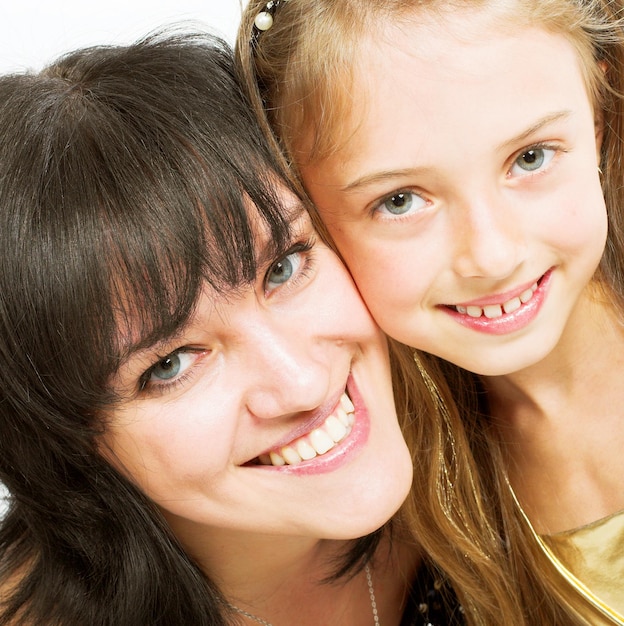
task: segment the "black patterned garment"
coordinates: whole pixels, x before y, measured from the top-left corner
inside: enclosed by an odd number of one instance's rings
[[[463,611],[454,593],[439,575],[424,563],[420,568],[416,579],[412,587],[400,626],[466,626]]]

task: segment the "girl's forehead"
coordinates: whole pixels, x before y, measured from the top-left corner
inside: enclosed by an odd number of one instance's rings
[[[315,200],[326,209],[329,201],[319,202],[319,195],[326,199],[334,188],[353,198],[364,189],[384,189],[389,180],[403,181],[426,169],[449,172],[469,154],[474,158],[490,158],[520,148],[523,139],[537,135],[537,130],[576,115],[588,116],[594,105],[574,46],[562,35],[538,28],[522,27],[512,37],[490,25],[486,37],[477,37],[470,29],[458,39],[453,32],[438,32],[413,24],[419,37],[396,39],[381,55],[371,46],[363,52],[362,70],[356,75],[359,100],[341,123],[347,139],[333,155],[301,169]]]
[[[450,38],[459,45],[470,45],[478,42],[486,32],[496,31],[497,35],[514,37],[522,36],[522,31],[527,27],[547,29],[546,13],[534,11],[535,2],[529,0],[525,3],[512,0],[493,2],[489,0],[479,1],[468,0],[456,2],[427,2],[411,3],[407,9],[398,14],[387,13],[377,21],[375,29],[369,28],[362,33],[362,48],[375,47],[375,42],[385,45],[400,45],[408,42],[417,49],[421,49],[418,38],[413,37],[414,33],[419,33],[424,37],[433,37],[440,35]]]
[[[371,9],[357,27],[361,30],[358,37],[348,36],[352,44],[346,53],[338,55],[345,60],[341,67],[332,68],[332,80],[313,86],[303,85],[305,96],[302,105],[289,100],[286,110],[308,109],[304,116],[305,126],[292,139],[297,161],[302,164],[313,162],[339,150],[349,139],[354,128],[343,121],[349,118],[356,123],[367,115],[367,100],[361,96],[361,88],[363,84],[369,89],[375,90],[370,71],[370,62],[382,62],[389,50],[404,50],[406,54],[416,54],[428,59],[434,72],[437,55],[447,53],[449,41],[459,55],[462,47],[477,45],[494,33],[498,36],[522,37],[523,26],[537,26],[531,19],[531,11],[515,0],[497,2],[473,0],[446,2],[434,1],[428,2],[412,2],[397,8]],[[400,97],[400,91],[387,94],[387,98]],[[441,38],[445,41],[444,46],[435,45]],[[288,91],[282,97],[289,98]],[[528,4],[535,4],[532,0],[528,0]]]
[[[401,90],[421,80],[438,79],[442,71],[449,71],[449,80],[480,75],[486,76],[489,65],[496,66],[496,60],[488,57],[489,44],[495,40],[510,49],[513,41],[530,47],[533,41],[549,39],[555,53],[559,53],[563,48],[572,49],[574,54],[561,62],[571,62],[580,71],[591,99],[596,103],[604,82],[604,72],[598,69],[596,45],[590,34],[580,26],[581,17],[574,12],[572,4],[566,0],[546,0],[547,9],[531,0],[527,4],[512,0],[500,2],[482,2],[420,3],[398,18],[387,14],[378,22],[374,33],[371,28],[364,33],[353,56],[352,82],[345,81],[342,97],[350,103],[345,112],[357,124],[357,119],[364,119],[368,114],[369,103],[366,94],[374,94],[377,87],[371,66],[383,66],[388,76],[397,80],[397,91],[386,95],[390,98],[401,98]],[[409,57],[421,60],[420,74],[406,74],[401,65],[388,64],[385,60],[389,55]],[[509,72],[521,70],[525,61],[525,53],[531,51],[518,45],[510,58]],[[335,136],[348,138],[355,129],[346,126],[343,120],[332,120]],[[462,61],[480,49],[485,52],[476,65]],[[449,85],[449,91],[462,89],[461,82]],[[561,10],[566,6],[569,11],[562,17]]]

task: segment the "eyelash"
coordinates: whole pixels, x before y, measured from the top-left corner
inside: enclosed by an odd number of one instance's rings
[[[308,277],[311,270],[314,266],[314,257],[313,250],[317,242],[313,237],[309,239],[295,243],[292,247],[282,254],[270,264],[265,274],[264,281],[265,294],[270,295],[278,291],[289,290],[298,287],[301,282]],[[294,275],[286,281],[283,285],[270,289],[268,288],[269,274],[276,264],[294,254],[303,254],[302,264],[296,271]]]
[[[141,376],[139,380],[139,392],[152,395],[168,393],[187,382],[194,374],[198,362],[202,356],[208,354],[209,350],[204,349],[184,347],[173,351],[162,356],[157,356],[154,364],[145,371]],[[189,366],[185,372],[170,382],[155,382],[150,380],[153,372],[163,361],[169,358],[181,354],[195,354],[199,357]]]
[[[383,196],[373,202],[369,210],[372,218],[378,220],[388,220],[395,222],[403,220],[412,219],[417,215],[419,215],[425,211],[430,202],[421,192],[413,188],[401,188]],[[390,215],[382,212],[381,209],[386,202],[397,196],[407,194],[411,194],[416,201],[422,201],[425,205],[417,209],[409,211],[403,214]]]
[[[540,142],[523,148],[514,154],[511,159],[507,175],[511,177],[511,170],[518,159],[523,155],[531,151],[542,150],[549,150],[554,153],[550,160],[545,167],[541,167],[534,172],[528,171],[524,174],[515,178],[528,178],[536,176],[548,171],[552,162],[557,156],[559,154],[568,152],[559,145],[550,143]]]

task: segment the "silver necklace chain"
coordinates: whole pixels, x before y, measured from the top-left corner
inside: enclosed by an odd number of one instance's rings
[[[375,626],[380,626],[378,612],[374,590],[370,568],[368,562],[365,566],[365,571],[372,611],[374,623]],[[223,602],[232,610],[264,626],[273,626],[270,622],[244,610],[226,601]]]
[[[371,571],[368,562],[365,566],[365,571],[367,582],[369,595],[371,603],[372,612],[375,626],[380,626],[376,601],[375,597]]]

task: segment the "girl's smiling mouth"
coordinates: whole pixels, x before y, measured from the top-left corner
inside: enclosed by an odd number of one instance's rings
[[[454,319],[463,325],[485,333],[502,335],[521,329],[530,323],[539,312],[546,296],[554,268],[550,268],[541,278],[509,292],[456,305],[443,305],[443,309],[449,313]]]
[[[476,318],[483,316],[491,319],[499,317],[503,315],[512,313],[531,300],[538,287],[538,282],[534,282],[532,285],[522,291],[517,295],[502,303],[486,304],[482,306],[476,305],[457,305],[454,307],[457,312]]]

